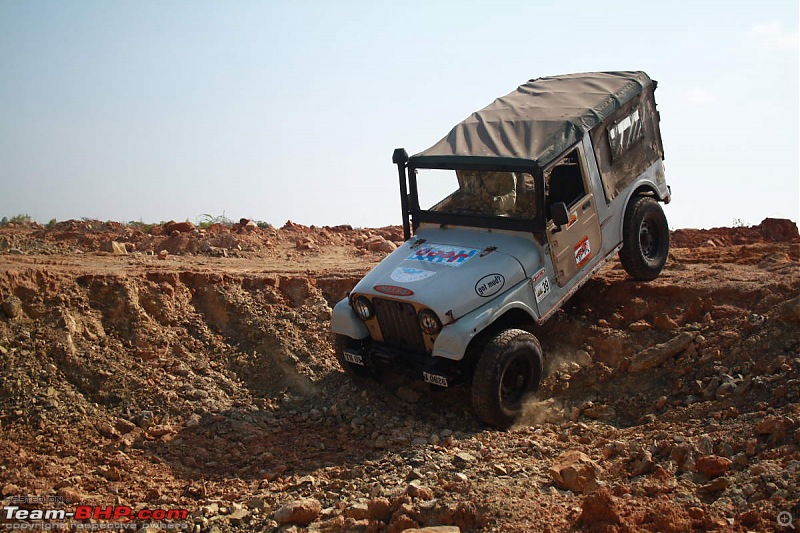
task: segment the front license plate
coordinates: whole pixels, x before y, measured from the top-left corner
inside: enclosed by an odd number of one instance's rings
[[[364,367],[364,363],[362,355],[348,351],[344,351],[344,357],[346,361],[350,363],[359,365]]]
[[[444,387],[448,387],[448,383],[446,378],[442,376],[433,374],[427,372],[423,372],[424,380],[425,382]]]

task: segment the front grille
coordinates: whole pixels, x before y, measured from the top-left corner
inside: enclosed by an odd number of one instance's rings
[[[385,344],[395,347],[418,352],[425,352],[425,346],[414,307],[408,303],[378,298],[374,298],[372,301],[383,338]]]

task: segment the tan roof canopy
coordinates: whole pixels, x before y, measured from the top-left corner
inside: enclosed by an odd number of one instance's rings
[[[525,163],[544,167],[577,142],[589,131],[653,82],[643,71],[619,71],[572,74],[540,78],[529,81],[507,95],[499,98],[486,107],[474,113],[453,128],[447,136],[430,148],[412,157],[408,163],[414,166],[439,165],[455,165],[479,161],[485,164],[495,158],[502,158],[506,164]]]

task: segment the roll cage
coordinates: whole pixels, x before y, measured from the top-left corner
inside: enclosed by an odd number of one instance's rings
[[[544,209],[537,209],[534,218],[528,219],[471,214],[460,214],[428,210],[420,208],[416,170],[422,169],[515,172],[531,174],[534,178],[536,201],[539,206],[544,206],[545,194],[543,170],[533,163],[516,160],[503,160],[503,158],[464,158],[460,160],[429,158],[398,159],[396,150],[394,161],[398,166],[401,191],[404,228],[406,240],[419,228],[420,223],[430,223],[445,226],[462,226],[528,232],[543,238],[546,226]]]

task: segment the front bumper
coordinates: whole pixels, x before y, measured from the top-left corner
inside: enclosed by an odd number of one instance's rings
[[[452,361],[434,358],[429,355],[411,352],[374,342],[367,342],[362,347],[345,348],[344,353],[345,360],[353,364],[360,365],[372,370],[381,370],[387,368],[440,387],[450,387],[465,382],[467,378],[460,365]]]

